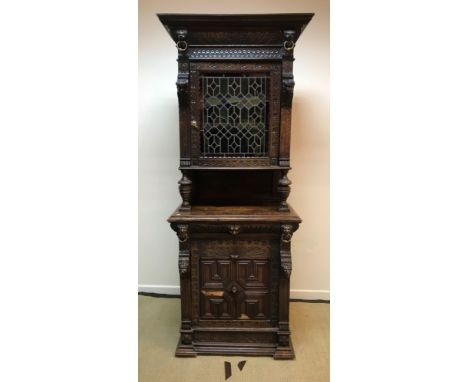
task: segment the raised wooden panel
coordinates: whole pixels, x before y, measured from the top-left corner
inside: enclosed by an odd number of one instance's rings
[[[272,250],[275,246],[271,240],[228,239],[230,240],[194,240],[193,252],[199,257],[199,275],[200,319],[204,320],[219,319],[248,320],[266,320],[271,317],[270,304],[271,293],[270,289],[271,285],[270,274],[271,263],[270,259]]]
[[[215,288],[222,289],[224,285],[227,281],[231,280],[232,266],[232,262],[228,260],[202,260],[200,266],[200,282],[201,288]]]
[[[265,319],[269,317],[269,293],[266,289],[261,291],[245,291],[245,298],[239,302],[238,310],[240,319]]]
[[[269,284],[269,275],[270,263],[265,260],[239,260],[237,263],[237,280],[242,287],[247,288],[268,288]]]
[[[222,292],[220,292],[219,297],[211,297],[210,292],[204,291],[201,295],[201,319],[235,319],[236,309],[234,300],[228,295],[226,295]],[[218,291],[212,291],[214,294]]]

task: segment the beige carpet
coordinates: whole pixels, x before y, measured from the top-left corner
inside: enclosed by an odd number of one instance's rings
[[[293,302],[290,306],[292,337],[296,355],[296,359],[291,361],[274,360],[270,357],[220,356],[199,356],[195,358],[175,358],[174,353],[177,344],[180,314],[180,299],[174,299],[139,296],[139,382],[220,382],[224,381],[224,360],[232,363],[232,375],[227,381],[232,382],[246,381],[253,382],[329,382],[329,304],[321,303],[313,303]],[[238,368],[237,363],[242,360],[247,360],[245,366],[241,372]]]

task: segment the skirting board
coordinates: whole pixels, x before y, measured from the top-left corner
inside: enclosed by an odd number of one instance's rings
[[[323,300],[330,301],[330,290],[313,290],[295,289],[291,289],[290,292],[290,299],[313,300]],[[163,294],[172,295],[176,295],[180,294],[180,286],[164,285],[144,285],[140,284],[138,287],[138,291],[141,292]]]

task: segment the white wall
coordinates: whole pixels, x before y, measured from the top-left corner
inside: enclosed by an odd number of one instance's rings
[[[160,12],[199,13],[257,13],[314,12],[315,16],[300,38],[295,51],[294,75],[296,83],[293,105],[291,163],[292,169],[287,176],[293,181],[291,194],[288,200],[304,221],[294,236],[292,249],[293,261],[293,271],[291,281],[291,298],[329,299],[329,4],[328,0],[312,1],[266,1],[236,0],[234,9],[228,2],[212,1],[198,1],[168,2],[153,0],[140,0],[139,5],[139,290],[163,293],[179,293],[179,283],[177,266],[178,244],[176,236],[165,220],[180,203],[177,183],[179,179],[178,106],[175,83],[177,74],[176,53],[173,42],[155,15]]]

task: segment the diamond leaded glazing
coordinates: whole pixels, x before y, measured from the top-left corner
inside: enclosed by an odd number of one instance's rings
[[[202,156],[209,157],[241,157],[266,156],[266,145],[267,127],[266,123],[267,97],[267,77],[212,77],[206,76],[202,78],[203,90]]]

